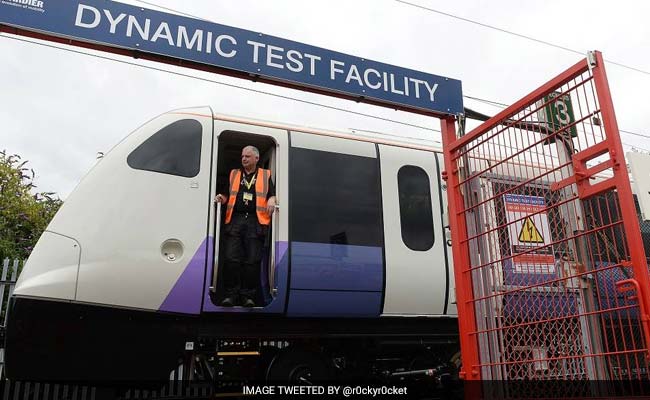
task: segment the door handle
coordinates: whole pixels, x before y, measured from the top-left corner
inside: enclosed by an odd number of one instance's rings
[[[451,247],[452,245],[451,232],[450,225],[446,225],[445,227],[444,225],[445,237],[445,238],[447,246]]]

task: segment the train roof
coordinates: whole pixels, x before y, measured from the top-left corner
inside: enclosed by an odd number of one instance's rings
[[[367,142],[420,150],[432,152],[442,152],[442,146],[427,145],[409,142],[406,138],[403,140],[396,139],[392,140],[371,136],[359,134],[342,132],[302,126],[278,122],[261,120],[251,118],[222,114],[213,113],[213,119],[218,120],[259,126],[279,129],[310,134],[325,136],[342,138],[351,140]]]
[[[281,122],[262,120],[253,118],[217,113],[213,111],[212,116],[196,112],[196,108],[187,109],[172,110],[168,113],[192,115],[200,115],[206,117],[211,117],[215,120],[237,123],[304,133],[359,141],[425,151],[432,152],[442,153],[442,146],[430,145],[409,142],[408,139],[415,140],[419,139],[408,138],[391,140],[378,137],[354,133],[323,129],[297,125]],[[522,167],[529,167],[547,169],[543,166],[539,165],[528,165],[515,162],[509,162]],[[484,155],[479,155],[478,159],[489,161],[498,161]],[[599,173],[598,178],[607,178]],[[377,134],[385,135],[382,132]]]

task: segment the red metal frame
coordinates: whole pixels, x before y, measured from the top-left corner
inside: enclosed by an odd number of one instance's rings
[[[472,297],[471,291],[472,285],[471,276],[463,271],[462,265],[470,266],[468,258],[469,250],[467,242],[462,240],[468,236],[464,216],[460,211],[464,208],[463,199],[458,191],[458,195],[451,195],[453,190],[460,187],[458,169],[453,161],[458,149],[457,145],[454,149],[452,145],[456,140],[456,129],[455,118],[451,117],[441,120],[442,142],[443,140],[445,170],[442,174],[448,185],[448,211],[450,224],[455,276],[455,285],[460,336],[461,356],[463,367],[459,376],[464,379],[480,379],[479,369],[475,366],[479,365],[477,342],[468,335],[462,333],[476,331],[474,303],[466,300]]]
[[[646,256],[643,241],[640,234],[640,227],[634,205],[633,195],[624,158],[624,153],[610,91],[603,58],[601,52],[595,52],[596,64],[593,69],[594,77],[597,90],[598,101],[601,105],[604,128],[611,138],[608,142],[608,148],[613,165],[615,175],[609,187],[615,187],[620,197],[624,203],[621,207],[622,218],[630,251],[631,261],[636,267],[636,279],[638,283],[636,286],[642,295],[640,299],[646,310],[650,310],[650,274],[647,267]],[[583,179],[578,185],[579,190],[584,190],[583,195],[591,194],[604,189],[595,185],[593,186]],[[646,345],[650,347],[650,330],[645,329]],[[641,319],[647,324],[649,317],[644,311]]]
[[[463,369],[460,376],[468,380],[495,379],[548,379],[552,372],[567,379],[615,379],[622,376],[636,378],[647,375],[650,338],[650,292],[650,278],[620,137],[601,53],[595,52],[465,135],[456,135],[456,120],[451,117],[441,121],[449,208]],[[554,332],[584,345],[554,353],[541,345],[540,332]],[[532,245],[512,236],[530,217],[542,228],[543,243]],[[575,103],[575,118],[561,127],[543,115],[547,108],[568,109],[564,99]],[[518,214],[509,207],[517,196],[524,201],[543,201],[544,205],[533,206],[527,213]],[[615,278],[621,274],[632,275],[625,279]]]

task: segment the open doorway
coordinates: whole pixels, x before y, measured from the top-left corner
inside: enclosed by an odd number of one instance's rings
[[[216,187],[217,193],[227,195],[229,191],[229,183],[230,171],[242,167],[241,155],[243,147],[254,146],[259,150],[259,158],[258,167],[271,170],[271,180],[276,184],[276,141],[270,137],[243,132],[225,131],[218,136]],[[269,304],[272,299],[269,281],[269,275],[271,248],[273,244],[274,230],[272,223],[264,237],[260,270],[259,285],[254,301],[257,307],[264,307]],[[212,303],[218,306],[222,304],[226,294],[224,275],[225,257],[224,246],[226,234],[224,226],[226,207],[222,205],[221,227],[215,227],[215,248],[219,249],[216,267],[216,284],[213,291],[209,291]],[[214,266],[215,260],[211,260]]]

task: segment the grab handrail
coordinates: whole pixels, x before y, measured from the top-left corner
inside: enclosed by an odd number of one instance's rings
[[[219,246],[220,241],[221,221],[221,215],[222,203],[217,201],[216,220],[215,236],[214,253],[214,259],[212,275],[212,283],[209,289],[211,293],[216,293],[217,282],[218,276],[218,268]]]
[[[275,240],[275,230],[277,226],[277,215],[279,211],[279,206],[275,205],[275,212],[273,213],[272,220],[270,236],[271,240],[271,248],[269,264],[269,291],[272,297],[275,298],[277,293],[277,289],[275,287],[275,268],[276,264],[275,255],[276,247]]]

